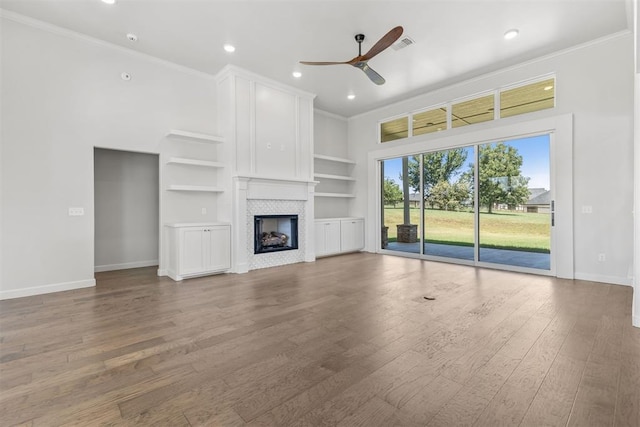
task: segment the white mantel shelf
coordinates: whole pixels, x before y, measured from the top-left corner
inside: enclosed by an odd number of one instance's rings
[[[299,183],[314,184],[318,184],[318,181],[300,178],[293,178],[277,177],[254,175],[239,175],[233,178],[241,180],[269,181],[286,182]]]

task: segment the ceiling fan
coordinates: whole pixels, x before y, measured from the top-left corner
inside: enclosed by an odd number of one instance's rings
[[[370,50],[363,55],[361,51],[361,45],[365,37],[363,34],[356,34],[355,39],[358,44],[358,54],[359,55],[348,61],[342,62],[320,62],[300,61],[301,64],[310,65],[327,65],[348,64],[360,69],[368,76],[371,81],[378,85],[381,85],[385,83],[385,79],[368,66],[367,62],[374,57],[393,44],[403,33],[403,26],[397,26],[384,35]]]

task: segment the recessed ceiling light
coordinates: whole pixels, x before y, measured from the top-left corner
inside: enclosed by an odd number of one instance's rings
[[[356,99],[355,98],[356,96],[354,94],[350,94],[346,97],[350,100]]]
[[[507,40],[513,39],[519,35],[519,30],[515,29],[510,29],[504,33],[504,38]]]
[[[549,86],[544,87],[543,91],[544,89],[544,91],[548,91],[554,88],[552,87],[554,86],[549,85]]]
[[[293,73],[292,71],[292,76],[295,78],[300,78],[302,75],[302,73],[298,71],[294,71]]]
[[[116,3],[116,0],[102,0],[102,2],[107,4],[112,5]]]
[[[132,42],[136,42],[138,39],[137,35],[136,35],[132,33],[128,33],[126,36],[127,39]]]
[[[229,44],[225,44],[223,47],[225,51],[231,53],[235,51],[235,47],[233,45]]]

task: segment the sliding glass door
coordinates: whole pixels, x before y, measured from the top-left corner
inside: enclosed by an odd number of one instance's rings
[[[483,262],[546,270],[551,269],[551,229],[553,204],[550,188],[549,145],[549,134],[535,137],[478,145],[478,179],[480,212],[479,217],[479,261]]]
[[[381,248],[399,252],[420,253],[419,231],[420,227],[420,209],[421,205],[419,193],[420,179],[420,169],[415,165],[419,163],[419,157],[413,156],[385,160],[381,162],[382,190],[382,235]]]
[[[454,148],[381,161],[382,181],[382,241],[379,248],[390,251],[419,254],[425,257],[447,258],[477,264],[499,264],[524,269],[551,270],[551,237],[554,205],[551,189],[550,164],[550,135],[540,136]]]
[[[422,216],[424,220],[424,254],[434,256],[470,260],[474,261],[475,224],[475,215],[473,186],[474,172],[473,167],[474,151],[473,147],[465,147],[422,154],[423,174],[423,203]]]

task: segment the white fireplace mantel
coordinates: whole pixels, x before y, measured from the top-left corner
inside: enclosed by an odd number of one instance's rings
[[[278,178],[259,176],[238,176],[234,177],[247,192],[246,199],[273,200],[313,200],[314,189],[318,182],[301,179],[291,178]]]
[[[302,261],[311,262],[315,260],[315,253],[313,221],[314,207],[314,196],[316,181],[293,178],[284,178],[257,176],[234,176],[233,181],[233,219],[232,271],[236,273],[244,273],[249,271],[255,263],[251,262],[253,242],[251,225],[253,221],[249,216],[255,214],[248,209],[248,201],[261,202],[272,207],[295,205],[299,207],[300,212],[285,212],[292,214],[299,214],[303,220],[299,221],[299,252],[289,251],[286,255],[288,259],[281,259],[283,253],[278,254],[260,254],[261,265],[272,266]]]

